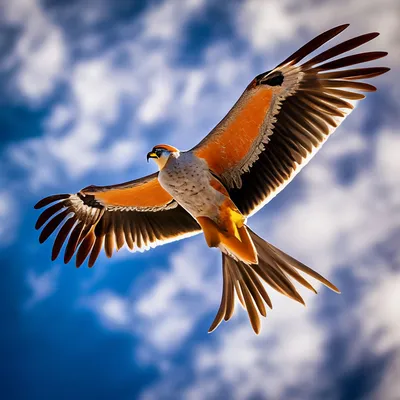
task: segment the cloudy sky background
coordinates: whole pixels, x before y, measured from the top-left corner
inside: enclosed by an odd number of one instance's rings
[[[400,114],[400,4],[395,0],[298,1],[284,0],[230,2],[229,8],[210,0],[133,2],[128,0],[92,2],[46,0],[0,0],[0,245],[2,314],[1,398],[192,399],[400,399]],[[371,31],[379,31],[382,35],[362,49],[389,51],[389,56],[377,64],[392,67],[391,72],[373,80],[380,90],[363,101],[292,184],[249,222],[250,226],[275,245],[316,269],[343,290],[339,296],[320,286],[318,296],[301,291],[307,302],[306,308],[270,291],[275,308],[263,322],[262,334],[254,336],[244,311],[238,307],[233,319],[210,335],[206,333],[219,304],[222,281],[219,251],[208,249],[200,236],[136,255],[122,250],[111,261],[102,256],[92,270],[50,261],[50,243],[39,246],[33,226],[38,214],[32,207],[40,197],[59,192],[74,192],[90,184],[106,185],[126,181],[154,171],[156,166],[145,163],[145,154],[153,145],[163,141],[184,149],[192,147],[221,119],[254,76],[273,67],[316,34],[342,23],[352,24],[340,37],[344,39]]]

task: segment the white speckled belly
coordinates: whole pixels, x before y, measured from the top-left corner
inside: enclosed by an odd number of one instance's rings
[[[174,199],[194,217],[203,216],[208,216],[213,219],[218,219],[219,207],[223,201],[225,196],[213,188],[210,184],[210,180],[211,176],[205,161],[196,157],[191,153],[181,153],[179,157],[170,159],[162,171],[160,171],[158,178],[162,187],[174,197]]]

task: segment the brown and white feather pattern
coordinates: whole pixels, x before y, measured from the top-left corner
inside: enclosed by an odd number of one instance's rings
[[[361,53],[329,61],[334,57],[351,50],[375,38],[379,33],[365,34],[341,43],[325,51],[298,67],[297,63],[348,26],[344,25],[333,29],[319,36],[294,54],[272,71],[258,78],[260,84],[276,71],[283,73],[283,86],[275,86],[274,90],[280,91],[273,106],[272,117],[267,116],[263,127],[264,131],[262,143],[250,157],[245,165],[238,165],[236,171],[226,171],[234,177],[235,185],[230,184],[230,195],[243,214],[248,215],[254,214],[289,184],[292,180],[310,160],[354,108],[356,102],[366,97],[361,92],[369,92],[377,90],[374,86],[357,80],[371,78],[387,72],[390,68],[378,67],[370,67],[330,71],[385,57],[388,53],[378,51]],[[237,179],[240,175],[240,185]],[[297,80],[292,77],[297,76]]]
[[[174,201],[168,202],[165,206],[145,207],[113,205],[105,205],[92,194],[85,193],[85,190],[94,191],[92,186],[76,194],[64,194],[47,197],[36,204],[35,208],[39,209],[48,206],[38,218],[35,229],[43,229],[39,237],[40,244],[44,242],[60,227],[55,238],[52,253],[52,260],[56,260],[65,242],[64,262],[68,263],[76,252],[76,266],[79,267],[89,256],[88,267],[93,266],[100,252],[104,248],[107,257],[111,257],[114,251],[119,249],[125,245],[132,251],[143,251],[170,242],[189,237],[201,232],[199,225],[185,210]]]

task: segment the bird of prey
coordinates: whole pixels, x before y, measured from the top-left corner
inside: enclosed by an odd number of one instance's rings
[[[64,262],[68,263],[76,252],[77,268],[88,258],[88,267],[93,266],[103,247],[108,258],[125,245],[131,250],[141,250],[203,233],[208,247],[218,247],[222,254],[223,287],[220,307],[209,331],[213,331],[223,319],[228,321],[234,312],[235,294],[247,312],[254,331],[258,334],[260,330],[260,315],[266,316],[266,305],[272,308],[271,300],[265,288],[265,283],[281,293],[303,304],[303,300],[293,284],[293,279],[316,293],[315,289],[298,271],[305,273],[318,280],[335,292],[340,292],[333,284],[316,272],[261,238],[246,225],[247,218],[255,214],[287,185],[315,154],[331,134],[354,108],[354,102],[365,97],[361,92],[373,92],[377,88],[360,80],[372,78],[387,72],[390,68],[365,66],[347,69],[351,66],[385,57],[388,53],[379,51],[342,55],[377,37],[379,33],[368,33],[342,42],[314,56],[309,55],[347,28],[347,24],[331,29],[314,38],[273,69],[255,77],[229,112],[205,138],[191,150],[181,151],[170,145],[157,145],[146,156],[156,162],[159,172],[122,184],[107,186],[89,186],[74,194],[58,194],[43,199],[36,204],[37,209],[48,206],[39,217],[36,226],[38,230],[46,223],[38,239],[42,243],[59,227],[52,250],[52,261],[57,258],[65,241]]]

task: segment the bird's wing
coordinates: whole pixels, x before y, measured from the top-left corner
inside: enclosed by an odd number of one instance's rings
[[[205,159],[213,173],[218,175],[227,188],[233,200],[243,214],[248,215],[253,214],[284,188],[319,149],[328,137],[354,108],[354,101],[366,97],[359,92],[375,91],[376,87],[358,80],[371,78],[385,73],[390,68],[378,67],[367,67],[347,69],[343,68],[384,57],[387,52],[365,52],[330,60],[375,38],[379,33],[365,34],[343,42],[317,55],[300,65],[300,61],[345,29],[349,25],[342,25],[319,35],[301,48],[274,69],[258,76],[251,82],[237,102],[221,122],[195,147],[191,151],[199,157]]]
[[[104,245],[106,256],[111,257],[114,250],[118,250],[125,244],[132,250],[142,250],[193,235],[202,230],[193,217],[183,209],[160,185],[156,173],[140,179],[117,185],[100,187],[96,186],[90,186],[75,194],[60,194],[44,198],[35,205],[37,209],[51,205],[42,212],[36,223],[36,229],[40,229],[47,222],[38,238],[42,244],[60,225],[61,227],[55,239],[52,254],[52,259],[57,258],[64,243],[69,235],[65,249],[64,256],[65,263],[69,262],[76,251],[76,265],[80,266],[89,255],[88,267],[92,267]]]

